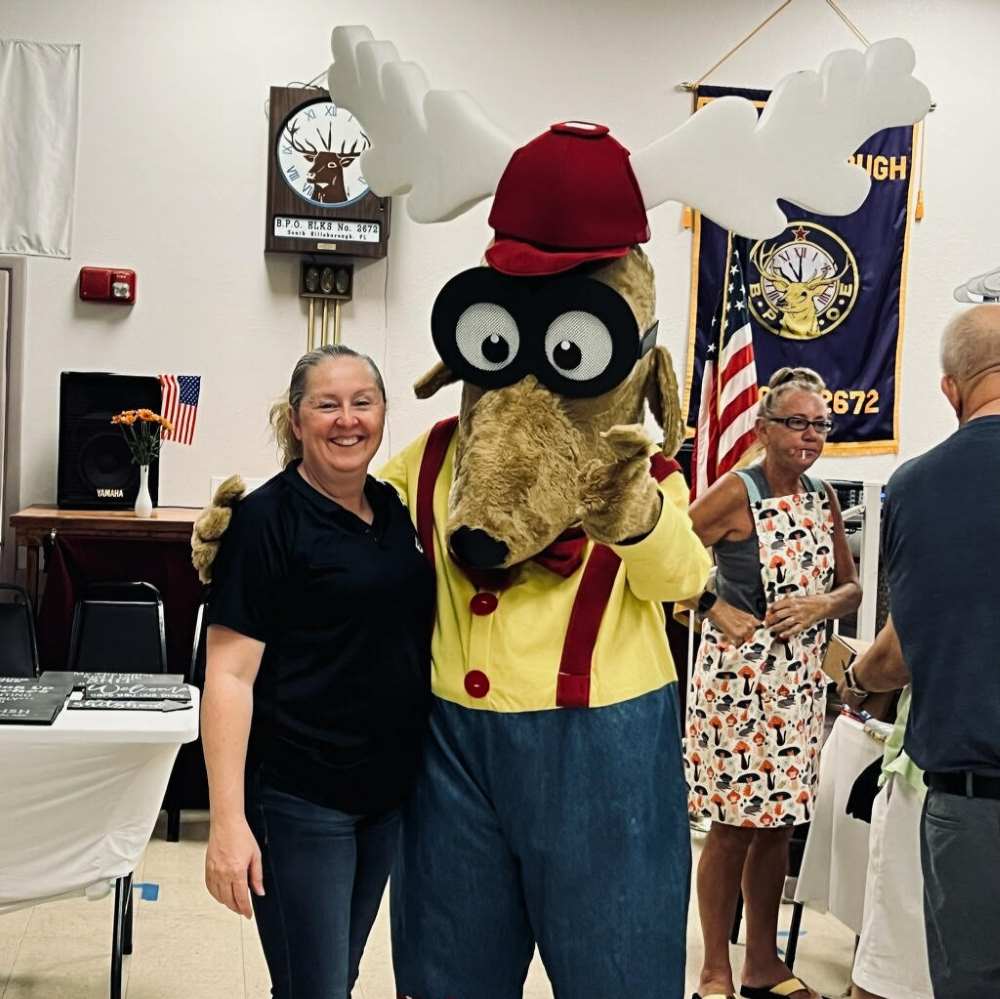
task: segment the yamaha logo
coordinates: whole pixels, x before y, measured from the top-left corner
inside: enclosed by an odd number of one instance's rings
[[[120,488],[108,488],[100,489],[95,490],[98,498],[124,498],[124,491]]]

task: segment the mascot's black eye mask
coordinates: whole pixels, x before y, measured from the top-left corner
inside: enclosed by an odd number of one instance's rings
[[[510,277],[485,266],[464,271],[450,280],[439,293],[432,310],[432,337],[441,359],[457,377],[485,389],[498,389],[515,383],[530,373],[554,393],[570,397],[593,397],[605,393],[625,379],[639,359],[655,345],[658,323],[654,323],[640,339],[637,322],[626,300],[606,284],[578,275],[538,278]]]

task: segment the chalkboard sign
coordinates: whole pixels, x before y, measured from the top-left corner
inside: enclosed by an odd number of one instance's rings
[[[110,683],[121,684],[142,684],[149,687],[156,686],[160,687],[165,686],[170,687],[184,685],[184,676],[180,674],[159,673],[155,674],[144,673],[89,672],[81,675],[85,678],[87,686]]]
[[[91,684],[113,683],[120,684],[142,683],[146,686],[159,686],[176,687],[184,684],[183,674],[112,673],[108,672],[77,672],[61,670],[47,670],[42,672],[38,681],[56,686],[65,686],[69,689],[83,691]]]
[[[68,691],[66,687],[43,684],[35,681],[21,679],[20,683],[0,683],[0,724],[18,724],[51,725],[65,704]]]
[[[44,670],[38,678],[40,683],[63,688],[70,692],[74,690],[83,690],[85,682],[85,674],[76,672],[59,670]]]
[[[68,706],[69,710],[105,710],[128,711],[146,711],[169,712],[190,709],[192,705],[189,700],[187,703],[175,700],[136,700],[114,699],[95,699],[85,698],[69,701]]]
[[[84,700],[98,700],[155,701],[168,700],[186,702],[191,700],[190,689],[182,683],[177,685],[151,685],[139,682],[95,682],[88,676],[84,693]]]

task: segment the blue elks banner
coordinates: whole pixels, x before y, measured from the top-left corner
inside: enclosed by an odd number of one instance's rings
[[[865,143],[853,158],[873,178],[870,192],[862,208],[847,217],[818,216],[782,201],[789,225],[779,236],[761,241],[733,238],[745,274],[758,379],[765,387],[773,372],[784,366],[813,367],[825,380],[835,426],[824,453],[828,455],[882,454],[898,451],[899,374],[903,328],[915,127],[908,126],[882,130]],[[727,232],[695,212],[692,264],[692,287],[686,387],[688,427],[697,426],[705,352],[713,341],[711,322],[720,300],[727,252]],[[696,110],[714,98],[731,94],[754,100],[762,108],[768,91],[701,86],[696,93]],[[738,183],[740,163],[732,163],[734,183]]]

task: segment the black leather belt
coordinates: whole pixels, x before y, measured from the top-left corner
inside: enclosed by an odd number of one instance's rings
[[[925,782],[930,788],[946,793],[968,797],[996,799],[1000,799],[1000,777],[979,775],[969,772],[927,772],[925,776]]]

